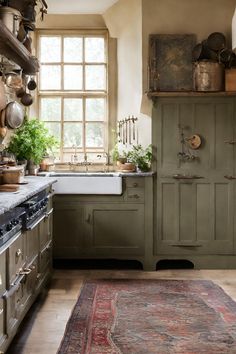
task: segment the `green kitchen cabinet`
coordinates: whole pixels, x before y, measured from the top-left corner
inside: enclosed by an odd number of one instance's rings
[[[145,269],[148,269],[152,254],[151,246],[153,238],[153,228],[152,224],[153,208],[153,177],[151,174],[146,177],[123,177],[123,191],[122,195],[55,195],[54,199],[53,254],[55,259],[106,259],[113,258],[117,259],[136,260],[140,261],[143,265]]]
[[[155,167],[157,175],[154,188],[155,192],[154,229],[154,255],[156,260],[167,257],[194,259],[194,257],[203,255],[207,256],[234,255],[235,239],[234,231],[235,215],[235,191],[236,159],[235,153],[236,135],[235,113],[236,103],[234,97],[209,97],[194,97],[158,98],[154,104],[153,115],[153,141],[155,156]],[[201,146],[197,149],[190,148],[188,142],[195,135],[199,135],[201,139]],[[217,257],[212,263],[217,264]]]
[[[86,211],[86,228],[87,232],[86,237],[86,253],[90,258],[97,257],[115,257],[144,256],[144,204],[129,204],[125,203],[123,204],[93,204],[85,207]]]
[[[84,242],[84,207],[80,206],[79,202],[71,202],[66,199],[65,200],[62,196],[61,200],[54,203],[53,228],[53,258],[76,258],[82,253],[84,248],[83,244]]]

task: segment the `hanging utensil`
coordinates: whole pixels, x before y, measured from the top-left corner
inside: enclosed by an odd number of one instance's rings
[[[28,89],[31,91],[35,90],[37,86],[36,82],[32,76],[30,79],[30,80],[27,85]]]
[[[125,125],[126,137],[125,142],[127,145],[128,141],[128,118],[125,118]]]
[[[131,146],[131,117],[129,116],[128,120],[128,124],[129,138],[129,143]]]
[[[21,103],[25,106],[30,106],[33,102],[33,98],[31,94],[26,92],[25,92],[23,96],[21,98]]]
[[[125,131],[124,120],[122,120],[122,140],[123,146],[125,143]]]
[[[7,132],[7,128],[5,122],[5,109],[3,109],[0,114],[0,137],[3,138],[6,136]]]
[[[6,95],[5,88],[4,84],[2,80],[0,80],[0,110],[2,110],[6,107],[7,103],[7,99]]]
[[[121,140],[121,132],[120,121],[118,121],[118,135],[117,133],[118,137],[118,142],[122,141]]]
[[[22,105],[15,101],[13,101],[7,104],[5,111],[6,109],[6,114],[5,121],[6,119],[6,124],[9,128],[14,129],[18,128],[22,125],[24,118],[24,111]]]

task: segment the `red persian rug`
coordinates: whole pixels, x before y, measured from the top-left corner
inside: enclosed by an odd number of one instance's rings
[[[178,280],[99,280],[85,283],[66,327],[65,334],[57,354],[153,354],[236,354],[236,303],[219,287],[210,281]]]

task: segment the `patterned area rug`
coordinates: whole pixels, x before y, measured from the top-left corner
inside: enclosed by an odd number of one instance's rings
[[[59,349],[58,354],[152,354],[236,354],[236,303],[219,287],[210,281],[178,280],[99,280],[85,283],[80,296],[68,322],[63,340]]]

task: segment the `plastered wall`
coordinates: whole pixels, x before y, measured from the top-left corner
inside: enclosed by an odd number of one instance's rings
[[[231,44],[231,22],[236,4],[236,0],[120,0],[102,15],[46,15],[44,22],[37,21],[37,28],[84,28],[93,27],[98,28],[107,27],[111,37],[117,38],[117,64],[118,70],[116,79],[115,65],[113,65],[111,72],[111,80],[114,92],[117,83],[117,119],[122,119],[129,115],[134,114],[139,118],[139,130],[140,142],[144,145],[151,143],[151,114],[152,102],[146,98],[144,94],[147,90],[148,74],[147,70],[148,58],[148,36],[152,33],[167,33],[171,34],[196,33],[198,40],[200,41],[208,36],[211,32],[218,31],[226,34],[229,47]],[[112,106],[114,114],[115,104],[115,100],[113,100]]]
[[[223,32],[226,36],[228,41],[228,45],[231,46],[231,22],[236,3],[236,0],[141,0],[119,0],[116,4],[107,11],[103,16],[106,24],[109,29],[111,36],[118,38],[118,120],[125,116],[134,113],[139,117],[140,133],[140,142],[145,145],[151,143],[151,116],[152,102],[144,95],[148,88],[148,38],[151,33],[181,34],[188,33],[196,33],[198,41],[205,39],[209,34],[215,31]],[[140,112],[140,105],[142,113]]]
[[[227,36],[228,44],[231,48],[231,24],[234,11],[236,4],[236,0],[142,0],[142,17],[143,24],[142,28],[143,48],[143,89],[147,89],[147,74],[146,76],[148,59],[148,37],[150,33],[171,34],[175,34],[196,33],[198,41],[205,39],[211,33],[216,31],[224,33]]]

